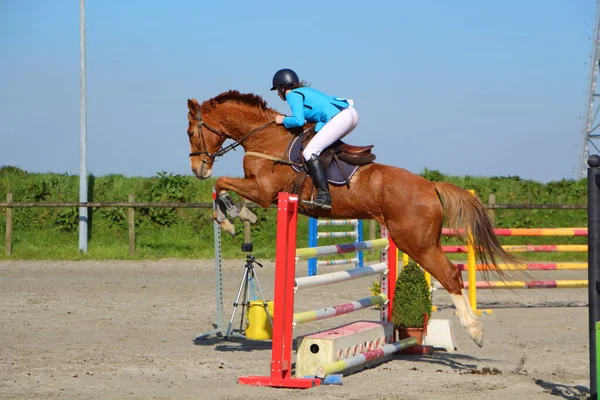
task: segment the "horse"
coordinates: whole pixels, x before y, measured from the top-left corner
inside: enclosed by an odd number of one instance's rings
[[[478,261],[489,266],[499,276],[504,276],[498,265],[502,261],[512,264],[519,264],[518,260],[503,249],[494,233],[492,222],[479,198],[462,188],[446,182],[433,182],[402,168],[373,162],[359,167],[347,185],[331,186],[332,209],[326,210],[313,208],[299,201],[299,211],[305,215],[333,219],[372,219],[386,227],[393,242],[441,283],[451,296],[461,324],[479,348],[483,346],[483,326],[469,304],[461,273],[447,257],[441,246],[442,225],[445,218],[448,227],[460,232],[470,232],[472,242],[477,250]],[[245,151],[243,162],[244,178],[218,177],[214,187],[219,196],[225,196],[230,190],[264,208],[277,202],[278,192],[289,191],[294,184],[296,173],[290,166],[284,155],[293,136],[284,126],[273,123],[277,113],[258,95],[229,91],[220,94],[200,104],[196,99],[188,99],[188,134],[190,146],[190,163],[193,174],[200,179],[210,178],[215,158],[240,145]],[[311,198],[312,183],[308,177],[298,194],[300,200]],[[235,206],[229,205],[227,215],[233,217],[250,218],[247,210],[236,210]],[[223,215],[214,215],[224,229],[233,234],[231,222]],[[226,139],[233,140],[234,144],[224,147]]]

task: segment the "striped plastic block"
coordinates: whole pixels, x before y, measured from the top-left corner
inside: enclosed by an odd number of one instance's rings
[[[387,344],[392,343],[394,338],[394,328],[392,323],[375,321],[357,321],[330,330],[319,332],[300,338],[297,351],[296,376],[315,376],[319,367],[324,365],[328,365],[341,360],[349,359],[357,355],[381,348]]]

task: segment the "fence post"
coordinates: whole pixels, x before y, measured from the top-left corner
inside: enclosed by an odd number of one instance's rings
[[[496,201],[495,194],[491,193],[493,194],[489,194],[488,199],[488,205],[491,207],[495,205],[496,203]],[[491,208],[488,209],[488,214],[490,217],[493,223],[495,223],[495,209]]]
[[[376,238],[376,221],[374,220],[370,220],[369,223],[369,240],[375,240]]]
[[[127,213],[128,222],[129,240],[129,257],[133,257],[135,253],[135,211],[134,207],[129,207]],[[129,203],[135,203],[135,194],[129,194],[128,199]]]
[[[376,238],[376,221],[374,220],[369,220],[369,240],[375,240]],[[372,254],[375,250],[372,249],[367,252],[370,254]]]
[[[10,205],[13,199],[12,193],[7,193],[7,202],[9,205],[6,210],[6,233],[5,252],[6,256],[11,255],[12,251],[12,208]]]
[[[244,233],[244,243],[252,243],[251,234],[251,225],[250,221],[243,221]]]

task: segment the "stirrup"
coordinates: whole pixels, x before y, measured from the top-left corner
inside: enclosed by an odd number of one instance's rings
[[[309,200],[302,200],[303,204],[309,205],[314,208],[314,207],[319,208],[326,210],[331,210],[332,206],[331,205],[331,197],[329,193],[324,191],[317,194],[316,198],[312,198]]]
[[[331,204],[322,203],[322,204],[317,203],[313,200],[312,199],[308,200],[302,200],[302,203],[308,206],[310,206],[310,208],[320,208],[324,210],[331,210]]]

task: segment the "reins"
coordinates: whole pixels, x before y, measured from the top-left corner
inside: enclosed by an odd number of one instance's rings
[[[235,149],[243,144],[243,142],[264,129],[275,123],[275,121],[272,121],[257,128],[253,130],[237,141],[229,135],[218,130],[207,124],[202,120],[201,116],[199,116],[198,127],[203,146],[205,150],[204,151],[190,152],[189,157],[202,155],[206,155],[214,160],[218,157],[222,156],[230,151]],[[208,152],[202,128],[202,126],[205,127],[212,132],[226,139],[234,140],[234,143],[222,148],[216,152],[212,153]]]

